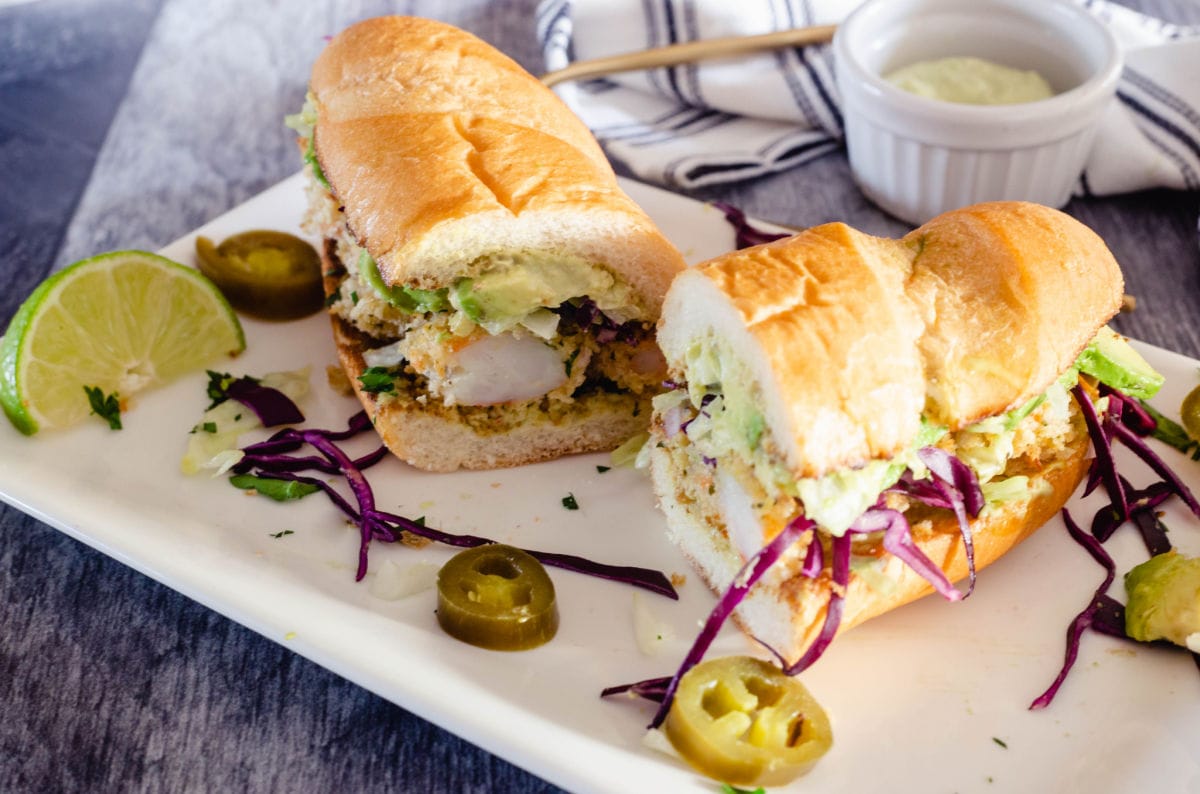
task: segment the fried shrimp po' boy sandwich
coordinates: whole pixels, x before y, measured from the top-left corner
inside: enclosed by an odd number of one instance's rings
[[[323,237],[327,293],[339,358],[382,439],[397,456],[419,467],[439,471],[519,465],[571,453],[609,449],[644,428],[665,368],[652,336],[666,288],[684,263],[679,253],[620,188],[605,157],[588,130],[553,94],[506,56],[461,30],[425,18],[385,17],[360,22],[333,38],[314,65],[304,110],[288,121],[300,134],[310,180],[306,229]]]
[[[992,203],[945,213],[899,240],[877,239],[836,223],[715,259],[679,275],[666,298],[658,336],[675,389],[657,397],[646,455],[671,536],[715,591],[742,585],[767,563],[734,614],[743,628],[794,666],[810,664],[839,630],[938,590],[954,600],[963,594],[951,584],[994,561],[1057,513],[1086,472],[1089,437],[1077,398],[1081,387],[1094,396],[1097,379],[1132,393],[1157,377],[1137,353],[1104,325],[1120,307],[1124,282],[1114,259],[1097,235],[1059,211],[1025,203]]]

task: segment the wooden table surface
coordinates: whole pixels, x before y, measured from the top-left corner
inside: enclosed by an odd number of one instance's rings
[[[8,506],[0,508],[0,791],[552,791],[557,789],[272,643]],[[42,0],[0,7],[0,265],[8,287],[0,292],[0,323],[6,323],[22,299],[50,270],[93,253],[120,248],[156,249],[298,170],[294,146],[279,120],[302,103],[309,66],[328,35],[358,19],[382,13],[407,13],[441,18],[479,34],[537,73],[542,67],[532,28],[536,0],[277,2],[154,0]],[[1066,209],[1100,232],[1121,262],[1138,309],[1117,319],[1119,330],[1150,343],[1200,358],[1200,195],[1158,191],[1072,203]],[[851,184],[844,155],[834,154],[782,175],[695,195],[731,201],[754,214],[798,227],[839,219],[872,233],[899,234],[907,228],[872,207]],[[1159,0],[1137,5],[1171,21],[1200,23],[1196,0]]]

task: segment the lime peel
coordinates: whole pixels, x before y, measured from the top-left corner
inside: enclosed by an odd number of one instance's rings
[[[1200,385],[1188,392],[1181,405],[1181,420],[1184,430],[1193,441],[1200,442]]]

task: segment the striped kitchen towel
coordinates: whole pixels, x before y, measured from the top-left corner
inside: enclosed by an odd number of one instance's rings
[[[689,188],[748,179],[791,168],[838,148],[842,142],[842,123],[829,46],[784,49],[735,59],[629,73],[559,85],[554,89],[594,132],[610,156],[643,180],[674,187]],[[1172,25],[1104,0],[1078,0],[1113,29],[1126,52],[1126,68],[1081,180],[1077,192],[1104,195],[1149,188],[1200,189],[1200,26]],[[754,34],[801,26],[837,23],[857,4],[852,0],[543,0],[538,9],[537,30],[548,72],[572,61],[721,36]]]

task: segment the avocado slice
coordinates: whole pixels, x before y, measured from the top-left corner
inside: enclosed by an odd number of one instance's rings
[[[408,313],[440,312],[450,308],[446,289],[428,290],[387,285],[383,280],[375,261],[364,248],[360,252],[358,263],[359,274],[366,283],[387,302]]]
[[[453,288],[452,303],[473,321],[482,325],[492,334],[517,323],[540,308],[556,307],[569,300],[590,296],[601,311],[622,310],[630,306],[629,288],[616,282],[615,277],[602,266],[570,256],[537,251],[496,253],[483,263],[484,269],[479,275],[456,282]]]
[[[1165,639],[1195,651],[1200,650],[1200,558],[1187,558],[1171,550],[1133,568],[1124,578],[1129,600],[1125,609],[1127,635],[1138,641],[1151,641]]]
[[[484,306],[473,289],[474,279],[465,278],[457,280],[453,287],[453,293],[454,299],[451,304],[459,309],[472,321],[477,323],[483,320]]]
[[[1156,394],[1164,382],[1164,377],[1153,369],[1140,354],[1131,347],[1126,340],[1111,330],[1108,326],[1104,326],[1077,359],[1076,365],[1079,370],[1094,377],[1109,386],[1135,398],[1148,399]]]

